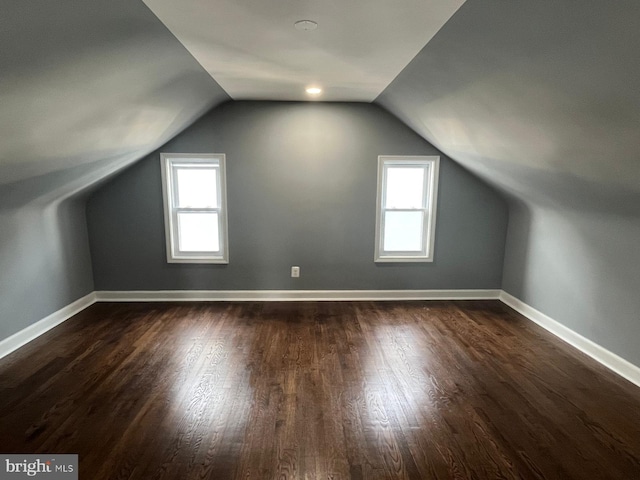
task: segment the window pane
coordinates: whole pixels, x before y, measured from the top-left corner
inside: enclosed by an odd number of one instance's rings
[[[217,178],[218,168],[178,168],[176,171],[177,195],[177,207],[183,208],[187,207],[196,208],[218,208]]]
[[[423,211],[407,212],[402,212],[386,211],[384,215],[383,250],[388,252],[391,251],[414,251],[418,252],[422,251],[423,217]]]
[[[220,250],[218,212],[208,213],[192,213],[178,212],[178,240],[179,250],[183,252],[216,252]]]
[[[424,208],[423,201],[423,196],[425,168],[388,167],[386,170],[386,202],[384,207],[393,209]]]

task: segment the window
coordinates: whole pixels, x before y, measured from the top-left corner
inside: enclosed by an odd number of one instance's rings
[[[224,154],[161,154],[167,257],[168,263],[228,263],[228,249],[226,203],[225,158]]]
[[[377,214],[376,225],[375,262],[433,262],[439,156],[379,156],[378,167]]]

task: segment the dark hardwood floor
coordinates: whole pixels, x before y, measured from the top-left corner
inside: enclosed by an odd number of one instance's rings
[[[81,479],[367,479],[640,479],[640,388],[620,378],[498,302],[441,302],[97,304],[0,361],[0,451],[6,453],[79,453]]]

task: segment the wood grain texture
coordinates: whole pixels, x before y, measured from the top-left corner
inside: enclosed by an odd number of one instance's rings
[[[429,302],[360,302],[121,304],[96,304],[0,362],[0,451],[7,453],[79,453],[82,480],[164,479],[640,479],[640,390],[496,301],[433,301]]]

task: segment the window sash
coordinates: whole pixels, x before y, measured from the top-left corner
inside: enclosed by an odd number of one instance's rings
[[[221,202],[221,196],[220,185],[221,181],[220,172],[220,164],[216,161],[212,161],[212,163],[200,163],[202,162],[188,164],[183,162],[177,163],[172,163],[171,168],[171,178],[172,194],[171,198],[172,204],[172,208],[197,208],[195,207],[179,207],[179,201],[180,195],[178,182],[177,180],[179,171],[191,169],[206,170],[212,170],[216,171],[216,203],[217,207],[198,207],[201,208],[205,208],[209,209],[216,208],[220,208]]]
[[[426,234],[428,230],[428,209],[383,209],[381,217],[380,232],[380,250],[384,255],[405,256],[415,256],[417,255],[422,256],[426,255],[428,247],[427,242],[425,242]],[[422,247],[418,250],[399,250],[385,249],[386,219],[388,212],[422,212],[422,226],[420,238]]]
[[[209,209],[201,208],[174,208],[172,212],[172,219],[174,246],[173,245],[174,256],[179,255],[187,255],[192,256],[196,255],[203,256],[212,255],[221,256],[224,250],[222,224],[222,213],[220,208],[207,208]],[[203,250],[199,251],[187,250],[182,250],[180,247],[180,228],[178,216],[182,213],[217,213],[218,233],[218,250]]]
[[[389,176],[388,173],[389,169],[401,169],[405,168],[409,169],[423,169],[422,202],[421,209],[428,209],[429,191],[430,165],[399,163],[385,163],[383,167],[383,185],[382,189],[383,191],[382,208],[387,210],[388,180]],[[419,209],[418,207],[413,209]]]

